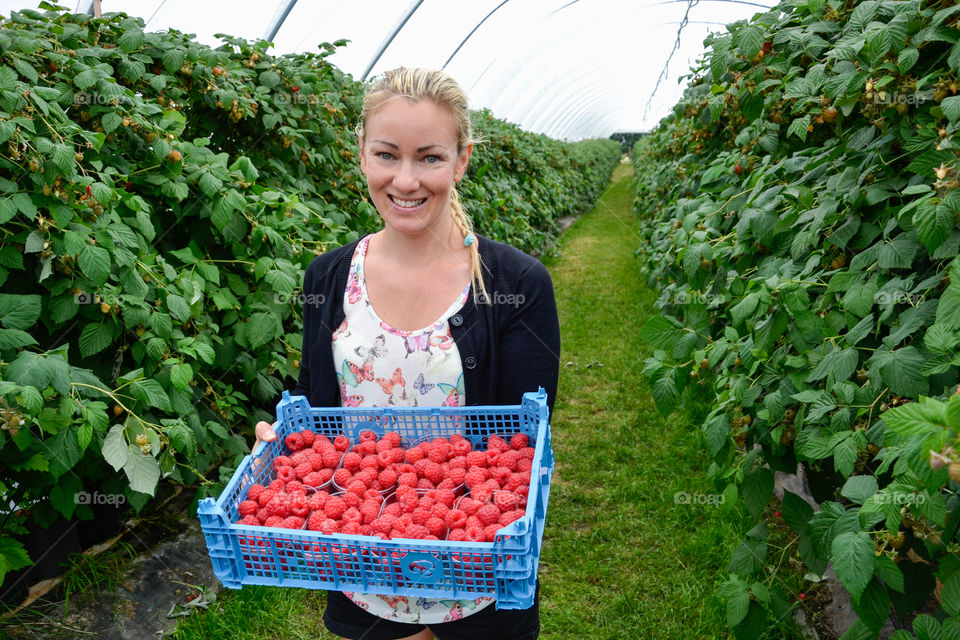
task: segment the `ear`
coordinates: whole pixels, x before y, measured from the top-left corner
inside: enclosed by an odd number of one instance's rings
[[[461,181],[467,169],[473,148],[473,143],[470,143],[457,158],[454,180],[457,182]]]

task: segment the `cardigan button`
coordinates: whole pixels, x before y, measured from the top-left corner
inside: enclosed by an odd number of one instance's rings
[[[463,322],[463,317],[459,314],[454,314],[449,319],[450,324],[456,327],[462,326]]]
[[[468,369],[472,369],[476,368],[477,364],[477,359],[473,356],[469,356],[464,359],[464,366]]]

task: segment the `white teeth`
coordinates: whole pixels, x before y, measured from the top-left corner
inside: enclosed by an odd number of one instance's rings
[[[399,206],[405,208],[412,208],[418,206],[424,202],[425,202],[425,199],[415,200],[403,200],[396,198],[392,198],[395,203]]]

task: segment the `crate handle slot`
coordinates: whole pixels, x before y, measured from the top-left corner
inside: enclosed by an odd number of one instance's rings
[[[441,560],[435,556],[425,553],[415,552],[411,552],[401,558],[401,569],[404,577],[416,583],[425,584],[433,584],[442,580],[444,574]]]

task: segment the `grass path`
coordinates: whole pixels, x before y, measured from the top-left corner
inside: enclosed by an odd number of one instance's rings
[[[581,218],[563,236],[561,256],[547,262],[553,278],[559,308],[562,339],[560,386],[552,423],[556,463],[541,564],[543,639],[604,638],[718,638],[724,636],[723,612],[713,595],[719,576],[739,540],[740,518],[715,506],[674,504],[675,491],[716,493],[706,480],[705,451],[700,447],[698,430],[683,416],[666,419],[658,414],[641,370],[650,348],[638,338],[638,331],[654,313],[654,294],[643,286],[634,252],[639,245],[638,221],[632,210],[634,194],[631,165],[621,164],[595,210]]]
[[[546,261],[553,278],[559,308],[562,338],[560,387],[552,423],[556,462],[540,567],[542,640],[726,638],[723,611],[714,594],[724,567],[741,538],[742,522],[738,514],[714,506],[674,504],[675,491],[716,493],[706,479],[706,461],[697,430],[683,415],[665,419],[657,413],[641,369],[649,349],[636,335],[648,318],[655,314],[653,293],[643,287],[634,253],[639,243],[633,210],[632,166],[621,164],[595,210],[583,216],[563,236],[560,256]],[[182,621],[175,637],[181,640],[331,638],[318,622],[324,596],[308,590],[247,587],[240,591],[222,592],[216,610]]]

